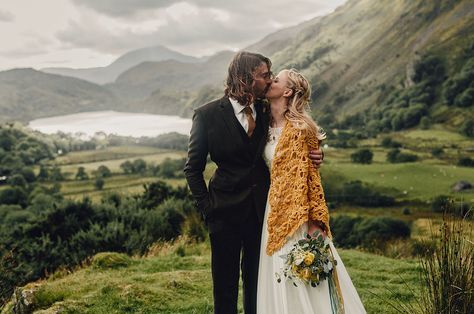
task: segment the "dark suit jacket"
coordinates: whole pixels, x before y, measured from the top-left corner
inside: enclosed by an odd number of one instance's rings
[[[268,131],[269,113],[263,111],[263,104],[255,103],[257,114],[256,131],[259,127],[261,132],[254,132],[252,139],[255,150],[249,150],[249,139],[236,117],[231,104],[227,96],[202,106],[195,110],[190,137],[187,160],[184,171],[190,189],[196,201],[197,206],[205,218],[211,232],[226,224],[237,224],[245,221],[252,210],[256,210],[259,221],[263,220],[269,184],[269,172],[262,156],[266,141]],[[207,188],[203,176],[208,154],[217,165],[217,169],[211,179]]]

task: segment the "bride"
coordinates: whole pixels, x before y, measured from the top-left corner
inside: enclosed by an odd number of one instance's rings
[[[257,314],[289,314],[296,313],[313,314],[366,313],[361,301],[341,260],[331,241],[330,246],[332,254],[337,262],[336,270],[336,295],[331,294],[327,280],[323,281],[315,288],[302,283],[296,286],[284,277],[281,282],[277,282],[275,274],[281,272],[285,263],[284,257],[298,240],[303,239],[307,233],[312,234],[317,231],[330,238],[329,216],[318,171],[307,157],[310,149],[316,148],[325,137],[308,113],[310,94],[310,87],[306,78],[295,70],[282,70],[274,80],[266,95],[270,103],[272,120],[270,127],[268,141],[264,151],[264,158],[271,172],[271,182],[262,234],[257,295]]]

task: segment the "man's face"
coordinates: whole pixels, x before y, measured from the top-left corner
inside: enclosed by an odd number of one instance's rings
[[[260,66],[255,70],[253,74],[254,80],[252,84],[252,89],[253,93],[256,98],[264,98],[266,93],[272,82],[273,76],[272,72],[271,72],[266,63],[262,62]]]

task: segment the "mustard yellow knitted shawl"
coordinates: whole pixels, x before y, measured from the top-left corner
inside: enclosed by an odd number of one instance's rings
[[[271,255],[282,247],[288,238],[292,236],[300,226],[310,219],[318,221],[324,225],[327,234],[331,237],[329,226],[329,215],[325,200],[319,172],[309,158],[309,151],[319,147],[319,140],[307,130],[302,130],[295,127],[288,121],[281,133],[274,155],[271,168],[271,184],[269,194],[270,212],[268,217],[267,226],[269,236],[266,249],[267,254]]]

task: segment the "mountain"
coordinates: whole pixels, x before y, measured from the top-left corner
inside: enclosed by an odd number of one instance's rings
[[[283,45],[279,39],[269,41],[270,35],[263,42],[255,44],[264,52],[275,52],[270,54],[275,70],[292,67],[299,69],[311,80],[313,89],[312,100],[316,118],[324,125],[340,128],[355,127],[368,130],[372,133],[390,130],[396,130],[417,126],[424,116],[427,123],[440,123],[455,129],[473,119],[474,87],[474,2],[466,0],[399,0],[395,1],[365,0],[350,0],[333,13],[307,22],[306,27],[300,28],[297,34]]]
[[[174,60],[182,62],[191,63],[200,62],[200,59],[182,54],[169,49],[163,46],[156,46],[139,49],[129,52],[123,55],[106,67],[89,68],[83,69],[59,68],[45,68],[40,70],[47,73],[48,73],[79,78],[85,80],[98,84],[104,84],[114,82],[117,77],[123,72],[143,62],[170,60]]]
[[[261,40],[243,49],[243,50],[259,52],[260,53],[267,56],[270,56],[280,51],[285,49],[290,41],[302,31],[311,25],[316,24],[322,17],[317,17],[313,19],[299,24],[294,26],[288,27],[270,34],[265,37]]]
[[[122,73],[113,84],[105,85],[108,89],[124,100],[123,109],[129,111],[136,111],[159,114],[177,114],[185,116],[191,116],[190,108],[197,105],[196,101],[203,101],[201,104],[222,94],[224,82],[228,65],[235,52],[229,51],[222,51],[208,58],[206,62],[196,63],[185,63],[174,60],[155,62],[144,62]]]
[[[27,68],[25,69],[17,69],[0,72],[0,122],[17,120],[26,122],[31,119],[86,111],[91,111],[114,108],[118,102],[117,98],[109,91],[101,86],[80,79],[45,73]]]

